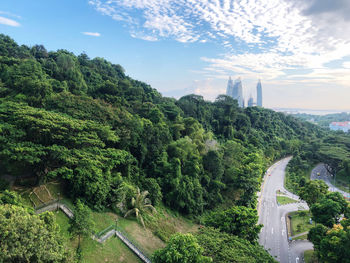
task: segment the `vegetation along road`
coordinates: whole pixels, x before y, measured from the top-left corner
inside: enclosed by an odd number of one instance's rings
[[[329,191],[341,193],[344,197],[350,199],[350,193],[348,192],[343,191],[335,186],[331,181],[333,178],[327,170],[324,164],[318,164],[312,171],[310,177],[311,180],[322,180],[328,185],[329,189]]]
[[[279,190],[286,193],[286,195],[295,198],[295,196],[284,189],[284,184],[285,170],[288,163],[291,159],[291,157],[283,159],[271,166],[267,171],[267,176],[266,176],[263,184],[259,201],[258,211],[259,215],[259,223],[264,225],[259,236],[259,243],[273,256],[281,263],[302,262],[303,252],[313,248],[312,243],[305,241],[295,241],[289,242],[285,217],[287,213],[294,211],[308,209],[307,203],[301,202],[280,206],[277,205],[276,196],[276,191]]]

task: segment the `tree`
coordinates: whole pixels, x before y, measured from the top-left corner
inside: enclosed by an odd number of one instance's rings
[[[205,227],[200,229],[198,233],[195,235],[198,241],[199,245],[203,247],[204,251],[203,255],[211,257],[213,260],[213,262],[220,263],[226,263],[230,262],[235,263],[247,263],[245,262],[254,263],[263,262],[270,263],[274,263],[276,262],[270,254],[261,246],[257,243],[252,243],[242,238],[225,233],[221,232],[217,229],[210,227]]]
[[[23,208],[23,201],[20,195],[16,192],[11,191],[7,190],[4,191],[4,192],[0,194],[0,205],[5,204],[9,204],[18,206],[22,206]]]
[[[304,187],[300,188],[299,195],[302,200],[306,201],[309,207],[310,207],[326,195],[328,191],[328,187],[326,183],[324,181],[320,180],[313,180],[306,182]]]
[[[143,187],[149,192],[150,200],[151,200],[153,205],[158,205],[162,200],[162,195],[161,188],[155,178],[146,178],[142,183]]]
[[[59,233],[59,228],[55,223],[52,213],[48,213],[44,215],[36,215],[29,212],[24,208],[17,206],[7,204],[5,205],[0,205],[0,262],[43,262],[47,263],[60,262],[71,262],[68,250],[64,245],[63,240]]]
[[[210,226],[218,229],[223,232],[230,234],[235,235],[252,242],[256,241],[262,226],[257,224],[258,218],[257,212],[255,209],[249,208],[242,206],[235,206],[229,209],[217,212],[212,212],[206,217],[204,221],[206,226]]]
[[[78,236],[78,249],[80,249],[80,246],[81,236],[87,236],[91,234],[94,227],[94,222],[92,217],[92,213],[88,206],[84,205],[84,203],[79,199],[78,199],[75,205],[74,210],[74,215],[70,222],[70,226],[69,230],[74,236]]]
[[[335,225],[330,229],[324,226],[319,224],[311,229],[308,235],[308,239],[314,244],[314,248],[318,257],[321,262],[327,262],[334,263],[339,262],[350,263],[350,252],[349,248],[350,244],[350,220],[348,219],[346,220],[342,220],[340,224]]]
[[[320,223],[326,226],[331,227],[335,224],[339,222],[340,216],[346,212],[348,206],[346,201],[340,193],[336,192],[331,192],[333,193],[329,193],[319,201],[312,205],[310,209],[312,213],[312,217],[315,222]]]
[[[212,262],[211,258],[203,256],[203,248],[199,246],[195,237],[191,234],[179,234],[179,233],[172,236],[169,241],[165,248],[158,250],[153,254],[152,261],[155,263],[165,263],[163,262],[172,263],[201,263]]]
[[[134,198],[133,196],[131,200],[131,205],[133,208],[126,212],[127,213],[123,216],[125,217],[129,216],[131,214],[135,214],[136,218],[140,221],[143,226],[144,228],[145,226],[143,217],[146,212],[146,210],[149,210],[156,213],[156,209],[152,206],[151,201],[150,199],[146,197],[149,193],[146,191],[140,192],[140,188],[137,188],[137,192]]]

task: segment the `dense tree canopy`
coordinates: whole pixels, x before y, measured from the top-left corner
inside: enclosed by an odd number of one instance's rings
[[[230,262],[241,263],[250,262],[255,263],[262,262],[271,263],[276,262],[272,256],[262,247],[255,243],[252,243],[242,238],[226,233],[221,232],[217,229],[209,227],[205,227],[200,230],[196,235],[198,242],[204,249],[204,255],[211,257],[213,260],[213,262],[220,263],[225,263]]]
[[[24,208],[17,206],[5,204],[7,205],[0,205],[0,262],[70,262],[70,258],[61,238],[57,226],[54,222],[52,214],[36,215],[30,213]]]
[[[206,217],[205,221],[205,225],[217,228],[221,231],[240,237],[244,239],[252,242],[258,240],[258,235],[263,225],[257,225],[258,220],[258,216],[256,210],[242,206],[235,206],[230,209],[222,211],[217,212],[213,212]]]
[[[197,242],[196,238],[191,234],[174,234],[170,239],[166,247],[162,249],[155,252],[153,256],[153,262],[158,263],[168,262],[169,263],[201,263],[212,262],[211,258],[202,255],[204,250]]]

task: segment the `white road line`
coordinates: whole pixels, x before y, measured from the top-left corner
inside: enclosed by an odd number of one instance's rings
[[[271,230],[271,231],[273,235],[273,227]]]

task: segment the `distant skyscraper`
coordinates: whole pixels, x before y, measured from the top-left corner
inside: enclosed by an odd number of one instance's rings
[[[227,95],[232,97],[232,98],[237,100],[238,104],[240,107],[244,107],[244,103],[242,87],[242,83],[240,78],[236,79],[234,83],[233,84],[232,80],[230,76],[227,87],[227,91],[226,93]]]
[[[262,89],[261,80],[259,80],[256,89],[257,87],[257,106],[258,106],[262,107],[263,103],[262,105]]]
[[[256,104],[255,105],[254,100],[252,96],[250,96],[250,98],[248,100],[248,107],[252,107],[257,105]]]
[[[228,81],[226,95],[227,95],[232,97],[233,95],[233,82],[230,76]]]

